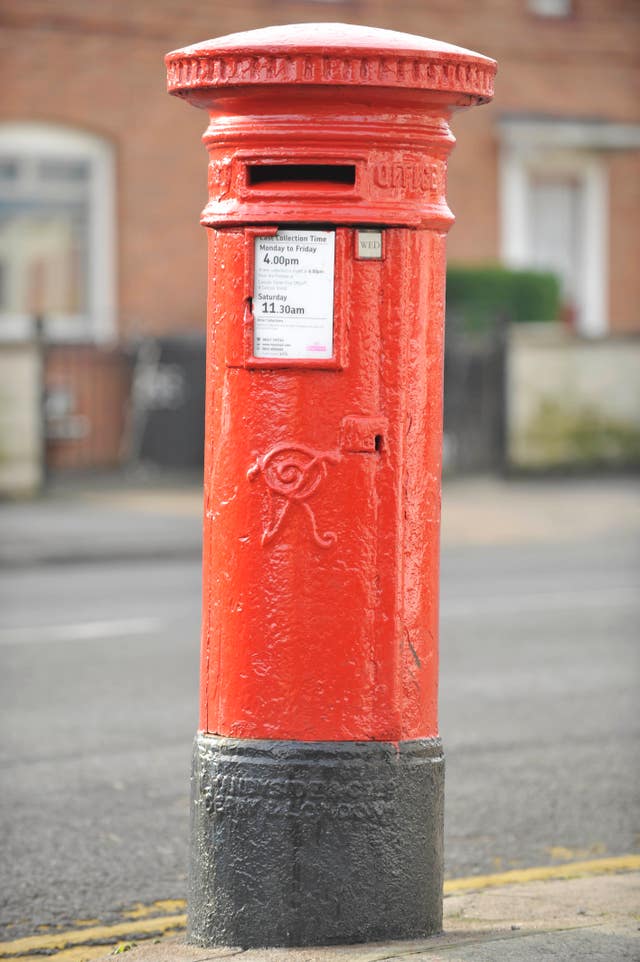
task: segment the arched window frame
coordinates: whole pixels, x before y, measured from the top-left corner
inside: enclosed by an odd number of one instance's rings
[[[88,241],[86,286],[87,292],[87,309],[80,317],[54,313],[44,318],[45,336],[52,341],[58,340],[103,343],[113,341],[116,335],[115,312],[116,271],[115,250],[115,194],[114,151],[107,141],[91,133],[68,127],[45,123],[14,122],[0,124],[0,160],[9,158],[82,161],[88,165]],[[3,313],[0,317],[0,339],[31,337],[33,329],[33,317],[27,314]]]

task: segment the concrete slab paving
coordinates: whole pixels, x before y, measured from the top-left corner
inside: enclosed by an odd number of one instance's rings
[[[628,962],[637,962],[640,955],[640,872],[625,874],[534,882],[459,894],[445,898],[445,932],[438,937],[411,941],[313,948],[280,948],[243,950],[239,948],[200,948],[188,945],[183,937],[141,944],[127,952],[127,962],[205,962],[242,955],[243,962],[420,962],[535,962],[548,958],[557,962]]]

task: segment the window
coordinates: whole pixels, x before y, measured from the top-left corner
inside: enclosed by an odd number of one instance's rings
[[[581,123],[513,119],[501,122],[501,245],[503,262],[514,267],[530,267],[554,271],[561,281],[564,316],[578,332],[586,336],[601,336],[607,333],[608,271],[607,227],[608,199],[606,158],[598,147],[601,131],[585,130]]]
[[[543,17],[558,18],[571,16],[572,8],[572,0],[527,0],[527,5],[530,12],[538,16]]]
[[[7,124],[0,126],[0,338],[30,336],[34,318],[41,317],[47,338],[89,342],[109,340],[114,334],[113,169],[111,150],[105,142],[92,135],[44,124]]]
[[[586,305],[582,302],[585,288],[583,274],[585,255],[583,248],[586,194],[584,183],[579,176],[568,173],[538,171],[534,168],[530,173],[528,180],[529,261],[531,266],[537,269],[555,272],[560,279],[562,299],[565,318],[575,325],[584,317]]]

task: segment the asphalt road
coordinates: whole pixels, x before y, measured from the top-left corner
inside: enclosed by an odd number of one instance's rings
[[[89,917],[109,921],[132,903],[185,897],[190,751],[196,724],[198,678],[199,564],[194,560],[146,562],[30,567],[2,575],[0,593],[1,835],[0,939],[33,933],[39,925],[70,926]],[[637,850],[639,844],[638,655],[640,546],[635,536],[623,534],[559,543],[448,548],[442,556],[441,721],[447,759],[446,874],[452,877]]]

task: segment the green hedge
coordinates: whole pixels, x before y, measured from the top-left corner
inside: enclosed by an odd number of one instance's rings
[[[491,327],[501,318],[514,322],[551,321],[558,319],[560,308],[560,283],[555,274],[530,270],[510,270],[497,265],[476,266],[472,267],[453,265],[447,269],[447,315],[458,320],[466,330],[484,330]]]

